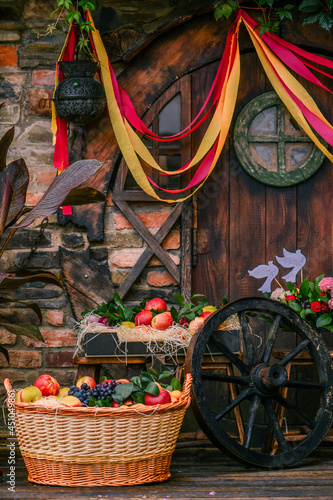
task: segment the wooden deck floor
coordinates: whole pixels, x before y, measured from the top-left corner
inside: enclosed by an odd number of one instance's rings
[[[263,500],[270,499],[297,500],[295,499],[318,500],[333,499],[333,446],[323,442],[312,454],[292,469],[268,471],[245,468],[230,459],[217,449],[210,446],[206,447],[177,448],[172,459],[171,470],[171,478],[166,482],[130,487],[69,488],[39,485],[31,483],[27,480],[27,472],[21,459],[17,460],[16,469],[17,479],[15,493],[9,492],[7,482],[0,483],[0,499],[5,500],[80,500],[127,499],[131,500],[202,499],[220,499],[245,500],[258,499]],[[6,465],[7,459],[6,453],[2,452],[0,458],[2,466]]]

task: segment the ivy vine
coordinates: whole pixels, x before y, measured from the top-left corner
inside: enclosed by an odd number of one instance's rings
[[[262,13],[258,18],[258,23],[256,27],[261,35],[266,32],[274,33],[279,30],[282,21],[285,19],[293,20],[293,13],[295,9],[306,14],[302,25],[306,25],[318,22],[319,27],[328,31],[333,27],[333,0],[304,0],[297,6],[291,3],[281,7],[279,0],[254,0],[254,3],[258,6],[254,8],[260,9]],[[214,15],[217,20],[221,18],[229,18],[238,8],[242,8],[241,2],[234,0],[219,0],[214,11]]]
[[[57,0],[56,2],[57,8],[50,14],[50,20],[57,16],[55,21],[47,26],[47,31],[42,34],[37,31],[37,37],[45,36],[50,34],[57,30],[58,24],[60,20],[64,20],[69,26],[73,21],[78,28],[80,34],[77,45],[79,50],[84,50],[91,55],[89,37],[89,33],[94,30],[90,21],[86,21],[83,14],[89,9],[91,11],[95,11],[96,7],[95,4],[95,0]]]

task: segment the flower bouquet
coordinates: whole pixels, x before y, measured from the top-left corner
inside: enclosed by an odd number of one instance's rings
[[[296,286],[296,284],[287,282],[287,291],[282,288],[275,289],[271,294],[267,294],[270,298],[284,302],[286,304],[317,329],[323,328],[333,333],[333,277],[324,277],[323,273],[312,282],[307,277],[302,281],[300,285]]]

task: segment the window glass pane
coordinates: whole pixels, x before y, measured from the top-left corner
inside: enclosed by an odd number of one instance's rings
[[[313,148],[313,144],[309,143],[301,144],[294,143],[286,144],[286,171],[291,171],[296,169],[302,167],[308,158]]]
[[[252,155],[257,162],[266,169],[272,171],[278,171],[277,152],[277,144],[270,143],[266,144],[251,143],[250,146],[250,150]]]
[[[143,136],[142,139],[143,142],[147,148],[151,148],[152,147],[153,143],[152,139],[149,138],[145,136]],[[152,125],[150,125],[149,128],[150,131],[152,131]]]
[[[181,155],[159,155],[159,162],[160,166],[163,170],[174,171],[181,167]],[[181,188],[181,175],[170,176],[164,175],[159,175],[159,185],[164,188],[171,189],[177,189]]]
[[[251,124],[249,128],[249,135],[256,135],[260,132],[261,135],[269,134],[273,133],[277,134],[277,106],[273,106],[265,109],[258,114],[254,119]]]
[[[173,135],[181,131],[181,101],[180,94],[177,94],[162,110],[159,114],[159,134],[164,136]]]

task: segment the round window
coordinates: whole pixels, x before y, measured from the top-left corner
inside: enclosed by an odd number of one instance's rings
[[[275,92],[269,92],[254,99],[244,108],[237,118],[234,131],[234,144],[237,157],[244,170],[257,180],[268,185],[284,187],[294,185],[307,179],[317,171],[326,157],[315,145],[290,114]]]

